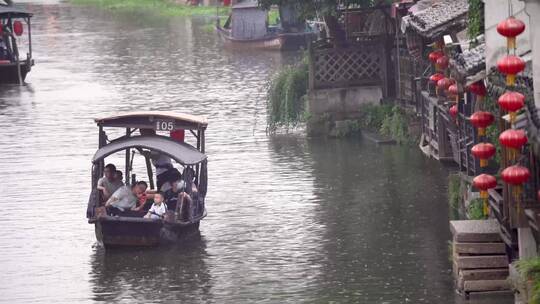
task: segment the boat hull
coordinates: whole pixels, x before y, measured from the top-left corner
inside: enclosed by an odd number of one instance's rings
[[[16,63],[10,63],[0,63],[0,84],[19,84],[19,79],[18,72]],[[28,73],[31,69],[31,66],[25,62],[20,62],[21,70],[21,76],[23,83]]]
[[[236,39],[231,37],[228,31],[220,27],[216,27],[216,31],[226,47],[245,49],[258,49],[278,51],[289,50],[297,50],[301,48],[306,48],[309,42],[309,40],[315,38],[315,34],[306,32],[302,33],[282,33],[270,35],[259,39]]]
[[[101,216],[95,222],[95,231],[97,241],[106,248],[123,247],[153,247],[168,243],[179,241],[182,236],[198,231],[200,221],[204,216],[190,223],[172,223],[161,220],[156,220],[140,218],[107,216]]]

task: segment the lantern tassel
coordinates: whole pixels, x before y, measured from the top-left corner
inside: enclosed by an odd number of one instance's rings
[[[511,124],[514,124],[516,121],[517,116],[517,112],[509,112],[509,115]]]
[[[514,74],[507,74],[506,78],[506,82],[507,86],[513,86],[515,85],[516,75]]]
[[[508,37],[507,40],[507,48],[511,50],[514,49],[516,49],[516,37]]]
[[[481,136],[485,136],[485,128],[478,128],[478,135]]]
[[[513,191],[514,199],[516,203],[516,209],[518,216],[521,212],[521,206],[520,201],[521,203],[522,186],[521,185],[517,185],[513,187]]]
[[[483,167],[487,167],[488,163],[488,160],[486,159],[480,159],[480,167],[485,168]]]
[[[483,201],[483,215],[486,216],[489,214],[489,210],[488,201],[489,195],[488,191],[486,191],[482,190],[481,192],[480,190],[480,197]]]

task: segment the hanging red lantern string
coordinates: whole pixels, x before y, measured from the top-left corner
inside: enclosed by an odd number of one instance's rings
[[[515,84],[516,74],[522,72],[525,68],[525,63],[522,59],[517,56],[510,55],[502,58],[497,61],[498,70],[502,73],[506,75],[506,83],[508,86],[512,86]]]
[[[489,211],[488,204],[489,195],[488,190],[491,189],[495,188],[497,185],[497,181],[495,177],[491,175],[485,174],[480,174],[473,179],[473,183],[474,187],[480,190],[480,197],[483,201],[483,212],[485,216],[488,215]]]
[[[498,103],[500,107],[509,113],[511,123],[514,124],[517,116],[517,111],[523,108],[525,103],[525,97],[523,94],[516,92],[507,92],[498,99]]]
[[[446,77],[441,73],[436,73],[432,75],[431,75],[429,79],[432,83],[433,81],[436,86],[437,84],[437,82],[442,79]]]
[[[456,82],[452,79],[445,77],[444,77],[437,82],[437,94],[443,92],[445,92],[451,85],[455,83]]]
[[[444,56],[444,53],[442,51],[438,50],[436,51],[432,51],[434,52],[429,53],[428,57],[431,63],[432,62],[433,64],[437,64],[436,63],[439,58]]]
[[[495,119],[493,115],[490,112],[478,111],[471,115],[470,120],[471,124],[477,128],[478,130],[478,135],[481,136],[485,136],[485,129],[493,123]]]
[[[483,101],[486,95],[487,95],[487,91],[483,81],[479,81],[474,83],[468,86],[469,93],[470,92],[476,95],[477,97],[477,101]]]
[[[441,73],[436,73],[432,75],[431,75],[429,79],[435,86],[436,91],[436,95],[438,95],[438,81],[446,77]]]
[[[458,106],[456,105],[452,105],[454,106],[450,107],[449,112],[450,116],[452,117],[454,121],[456,121],[458,114]]]
[[[517,203],[517,210],[520,214],[520,203],[523,185],[528,180],[530,176],[530,172],[527,168],[517,165],[512,166],[508,167],[501,172],[501,177],[505,183],[512,186],[512,191],[514,198]]]
[[[507,49],[516,49],[516,36],[517,36],[524,32],[525,28],[525,24],[520,20],[512,16],[505,20],[500,22],[497,26],[497,30],[500,35],[507,37]]]
[[[443,56],[439,58],[438,58],[436,62],[436,68],[441,71],[442,71],[448,68],[449,64],[449,59],[447,56]]]
[[[472,147],[471,152],[472,153],[474,157],[478,158],[480,161],[480,167],[486,167],[488,164],[488,160],[494,156],[496,152],[496,149],[494,145],[490,143],[479,143]]]
[[[508,149],[508,155],[510,160],[515,161],[518,154],[524,145],[527,144],[528,140],[527,135],[526,137],[525,131],[521,130],[508,129],[500,134],[499,141],[502,145]]]
[[[459,89],[457,84],[453,84],[449,86],[447,92],[448,97],[449,97],[453,98],[456,103],[460,102],[459,101]]]

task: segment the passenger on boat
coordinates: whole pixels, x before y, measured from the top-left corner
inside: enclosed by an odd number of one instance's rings
[[[153,165],[155,166],[156,170],[156,179],[157,189],[161,190],[162,185],[168,180],[171,173],[174,168],[172,164],[172,160],[167,156],[163,154],[155,152],[150,152],[149,156]],[[156,134],[155,130],[151,129],[140,129],[140,134],[143,136],[155,136]]]
[[[137,202],[137,206],[132,210],[137,211],[144,211],[146,203],[147,203],[148,199],[153,199],[155,194],[155,192],[147,190],[148,186],[146,182],[142,181],[140,181],[136,183],[140,188],[141,189],[141,193],[137,196],[138,201]]]
[[[165,193],[166,192],[171,189],[172,185],[173,182],[181,179],[182,177],[181,173],[175,168],[171,168],[166,174],[166,180],[161,186],[160,191]]]
[[[0,60],[10,60],[10,58],[6,43],[4,41],[1,36],[0,38]]]
[[[117,172],[116,168],[114,164],[107,164],[104,169],[104,176],[98,180],[97,187],[98,190],[101,191],[102,197],[102,201],[108,201],[112,194],[118,189],[124,185],[122,181],[117,179],[116,172]]]
[[[117,181],[118,181],[122,182],[123,185],[123,174],[122,171],[118,170],[117,169],[115,177]]]
[[[165,198],[165,202],[169,210],[176,210],[177,205],[179,196],[180,194],[185,193],[185,183],[182,179],[181,181],[181,175],[180,178],[177,180],[171,182],[171,188],[165,192],[164,191]]]
[[[121,187],[113,193],[105,205],[107,208],[109,213],[113,215],[118,215],[128,211],[132,210],[136,207],[139,195],[143,192],[143,187],[136,183],[130,187],[126,185]]]
[[[164,202],[164,194],[161,192],[157,192],[154,196],[154,202],[148,212],[145,216],[145,218],[158,219],[162,219],[167,211],[167,206]]]
[[[187,167],[184,171],[184,175],[188,176],[184,178],[188,180],[188,185],[191,184],[191,188],[189,192],[188,189],[178,195],[177,214],[180,220],[185,221],[192,221],[194,216],[197,205],[199,200],[198,195],[198,190],[197,186],[195,182],[195,171],[191,168]]]

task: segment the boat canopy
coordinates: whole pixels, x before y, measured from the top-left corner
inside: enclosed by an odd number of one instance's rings
[[[267,18],[268,12],[258,6],[258,1],[254,0],[246,0],[248,1],[240,2],[232,7],[231,20],[232,20],[231,35],[233,39],[260,39],[264,37],[268,34],[267,23]]]
[[[114,153],[131,148],[140,148],[158,152],[167,155],[179,163],[186,166],[195,165],[200,163],[206,160],[207,156],[188,144],[176,141],[167,137],[161,136],[135,136],[116,140],[100,148],[95,154],[92,159],[92,163],[95,163]]]
[[[0,5],[0,18],[5,18],[9,17],[16,18],[21,18],[32,17],[32,13],[29,12],[21,8],[13,6]]]
[[[98,126],[107,127],[141,128],[168,131],[172,131],[178,129],[186,129],[190,130],[205,129],[208,124],[206,117],[198,116],[187,114],[164,111],[142,111],[140,112],[134,112],[95,119]]]

